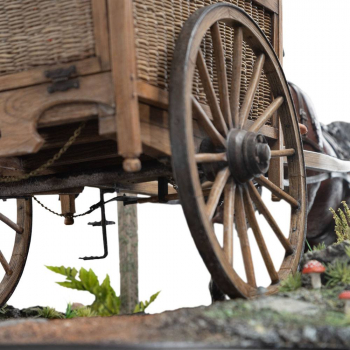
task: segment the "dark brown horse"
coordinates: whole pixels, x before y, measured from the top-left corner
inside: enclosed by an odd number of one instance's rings
[[[309,170],[307,171],[308,209],[307,232],[307,239],[311,247],[323,242],[328,245],[336,241],[335,226],[332,214],[329,210],[330,206],[337,210],[342,200],[348,201],[350,197],[349,184],[347,175],[337,174],[322,174]],[[312,104],[307,95],[299,88],[295,85],[290,83],[290,88],[298,117],[301,124],[307,127],[308,133],[302,136],[304,149],[315,152],[320,152],[335,157],[350,160],[350,147],[345,143],[349,138],[349,134],[345,130],[350,128],[350,124],[336,122],[323,127],[319,122]]]

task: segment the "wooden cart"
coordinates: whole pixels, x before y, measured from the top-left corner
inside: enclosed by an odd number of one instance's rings
[[[292,100],[281,66],[282,55],[281,0],[230,0],[225,2],[213,0],[43,0],[39,2],[0,0],[0,172],[0,198],[5,199],[15,198],[17,202],[17,223],[0,213],[0,220],[12,228],[16,235],[12,257],[7,260],[0,251],[0,261],[5,271],[0,287],[0,305],[4,304],[12,294],[22,274],[30,243],[32,215],[32,197],[37,194],[59,194],[66,223],[71,224],[74,211],[74,197],[86,186],[114,189],[151,196],[138,202],[165,202],[180,199],[194,241],[210,273],[221,290],[230,297],[254,297],[258,292],[247,231],[251,227],[271,279],[267,293],[275,293],[281,280],[297,270],[304,244],[306,218],[305,167],[302,145]],[[265,187],[272,192],[274,200],[284,200],[291,205],[290,232],[283,233],[262,199],[257,186]],[[256,218],[256,209],[264,216],[286,252],[281,267],[275,267]],[[235,227],[238,234],[247,278],[238,275],[233,265],[233,235]],[[214,231],[212,219],[221,209],[223,213],[223,242],[221,246]],[[315,168],[320,168],[323,160],[308,154]],[[289,181],[288,189],[283,188],[284,175]]]

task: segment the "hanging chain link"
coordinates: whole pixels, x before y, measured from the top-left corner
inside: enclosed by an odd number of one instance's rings
[[[33,195],[34,200],[41,206],[46,210],[50,212],[55,215],[59,216],[60,217],[65,217],[69,215],[66,215],[56,212],[53,210],[47,207],[38,199],[34,196]],[[89,210],[83,213],[74,215],[70,215],[68,216],[74,218],[75,218],[87,215],[91,213],[94,209],[89,209]]]
[[[39,174],[55,163],[70,147],[76,140],[79,136],[80,135],[83,128],[85,127],[86,123],[82,122],[78,128],[74,131],[74,133],[58,152],[50,159],[47,162],[36,169],[32,171],[27,174],[16,176],[0,176],[0,183],[5,183],[16,182],[28,179]]]
[[[26,174],[18,176],[0,176],[0,183],[5,183],[16,182],[28,179],[37,175],[38,175],[49,167],[53,165],[56,161],[60,159],[63,154],[67,151],[80,135],[86,124],[86,122],[82,122],[79,127],[75,130],[73,134],[58,152],[50,159],[45,163],[36,169]],[[58,213],[54,211],[47,207],[34,196],[33,195],[34,200],[45,209],[53,214],[61,217],[65,217],[66,215]],[[87,215],[93,211],[90,209],[84,213],[76,215],[73,215],[73,217],[77,217]]]

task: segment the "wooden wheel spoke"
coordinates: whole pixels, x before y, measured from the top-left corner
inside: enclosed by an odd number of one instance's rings
[[[0,262],[4,269],[7,275],[11,275],[13,272],[8,263],[6,259],[0,249]]]
[[[259,212],[263,215],[273,231],[280,242],[288,254],[292,254],[293,253],[293,249],[289,241],[284,235],[277,223],[264,203],[258,191],[252,182],[249,182],[248,185],[250,195],[254,202]]]
[[[213,186],[213,182],[211,181],[206,181],[201,184],[201,188],[204,190],[209,189]]]
[[[198,119],[198,121],[204,129],[206,133],[207,133],[214,145],[215,145],[219,147],[226,147],[226,142],[225,138],[221,135],[215,127],[210,119],[202,107],[199,103],[195,98],[196,97],[192,96],[192,104],[194,109],[195,115]]]
[[[195,159],[197,163],[205,163],[220,162],[227,161],[227,157],[225,152],[221,153],[199,153],[195,155]]]
[[[224,168],[218,173],[214,182],[211,190],[209,196],[206,206],[206,213],[210,221],[213,217],[216,209],[220,199],[222,193],[226,183],[230,175],[229,169],[228,168]]]
[[[234,215],[234,210],[235,192],[236,186],[233,180],[230,180],[225,187],[224,192],[224,233],[223,248],[227,258],[233,267],[233,237]]]
[[[220,103],[221,109],[227,124],[229,128],[233,127],[230,107],[228,86],[227,79],[224,54],[222,41],[218,21],[211,27],[211,33],[213,44],[216,66],[218,82],[219,93]]]
[[[199,74],[207,99],[213,118],[213,122],[219,132],[223,135],[227,135],[228,131],[226,123],[222,113],[216,96],[215,91],[211,82],[211,79],[201,50],[199,50],[197,57],[197,65]]]
[[[235,198],[235,207],[236,227],[240,241],[241,248],[245,270],[248,283],[253,287],[256,287],[256,282],[253,263],[248,237],[246,219],[241,188],[237,188]]]
[[[281,97],[277,97],[277,98],[272,101],[272,102],[266,109],[263,113],[253,124],[249,129],[249,131],[254,132],[258,132],[266,123],[279,108],[282,104],[285,98]]]
[[[298,201],[281,189],[265,177],[261,176],[254,179],[260,184],[260,185],[265,187],[268,189],[277,197],[284,200],[289,203],[292,207],[296,208],[300,207]]]
[[[255,215],[255,211],[248,191],[248,188],[244,185],[243,194],[245,210],[249,222],[254,234],[257,243],[262,256],[266,267],[272,282],[274,284],[278,282],[279,278],[268,250],[261,231]]]
[[[234,35],[233,58],[232,74],[231,83],[231,95],[230,100],[231,114],[233,119],[233,123],[234,127],[238,127],[239,123],[239,111],[240,91],[242,68],[242,63],[243,41],[243,31],[241,27],[236,27],[234,30]]]
[[[18,225],[15,223],[10,219],[4,215],[0,213],[0,221],[4,222],[5,224],[14,230],[18,233],[20,234],[23,233],[23,228]]]
[[[272,150],[271,153],[271,158],[285,157],[292,156],[295,154],[295,150],[293,149],[282,149],[280,150]]]
[[[240,128],[243,128],[248,118],[253,102],[254,98],[260,79],[265,61],[265,55],[261,54],[257,59],[255,63],[252,76],[249,85],[244,101],[241,108],[240,115],[239,120],[240,118]]]

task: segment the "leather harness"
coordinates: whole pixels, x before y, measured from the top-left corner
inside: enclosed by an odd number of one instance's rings
[[[304,135],[302,137],[303,144],[308,144],[315,149],[318,153],[325,153],[323,147],[323,139],[331,146],[338,157],[339,156],[335,142],[332,137],[325,132],[322,131],[321,125],[317,119],[316,114],[310,103],[309,99],[305,95],[298,86],[294,84],[289,82],[289,86],[294,90],[297,96],[298,104],[299,108],[298,113],[299,114],[301,123],[305,125],[308,120],[308,114],[312,125],[317,137],[317,142]],[[347,182],[350,188],[350,173],[328,172],[330,173],[322,173],[312,176],[306,176],[306,184],[313,184],[321,182],[330,179],[336,178],[340,178]],[[285,179],[285,186],[289,186],[289,181]],[[303,107],[304,105],[309,113],[307,113]]]

